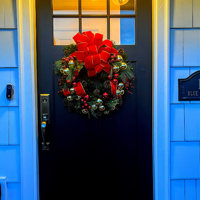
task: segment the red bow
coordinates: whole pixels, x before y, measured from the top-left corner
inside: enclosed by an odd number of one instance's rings
[[[113,48],[112,49],[113,44],[112,41],[108,40],[103,40],[103,35],[98,33],[94,35],[90,30],[86,32],[81,33],[83,34],[77,33],[73,38],[77,45],[78,51],[77,51],[72,54],[71,55],[76,57],[79,62],[85,64],[85,67],[88,71],[88,76],[90,77],[94,76],[98,73],[99,73],[103,70],[108,73],[110,73],[111,67],[108,62],[109,57],[110,59],[110,54],[118,54],[117,50]]]

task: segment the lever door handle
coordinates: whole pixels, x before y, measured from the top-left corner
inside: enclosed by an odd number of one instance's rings
[[[40,94],[40,114],[41,130],[42,141],[41,143],[43,152],[44,151],[48,151],[49,149],[50,143],[49,138],[49,134],[50,118],[50,94]]]

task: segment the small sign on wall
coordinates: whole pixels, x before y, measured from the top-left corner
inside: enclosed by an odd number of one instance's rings
[[[200,101],[200,70],[192,74],[188,77],[184,79],[180,79],[178,80],[179,94],[179,101]]]

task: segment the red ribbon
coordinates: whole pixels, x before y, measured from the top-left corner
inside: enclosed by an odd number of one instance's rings
[[[77,82],[75,89],[77,95],[80,96],[85,96],[86,94],[86,93],[81,82]]]
[[[86,95],[86,93],[81,82],[77,82],[76,87],[74,88],[76,93],[78,96],[82,96],[82,97]],[[64,97],[65,95],[66,97],[70,95],[70,91],[68,88],[67,90],[63,90]]]
[[[85,64],[85,67],[88,71],[88,76],[90,77],[94,76],[98,73],[99,73],[103,70],[108,73],[110,73],[111,67],[108,62],[109,57],[110,59],[110,54],[118,54],[117,50],[113,48],[113,44],[112,41],[108,40],[103,40],[103,35],[98,33],[94,34],[90,31],[86,31],[88,32],[83,32],[82,34],[78,33],[73,37],[74,41],[76,42],[78,51],[77,51],[72,54],[71,55],[76,57],[79,62]]]

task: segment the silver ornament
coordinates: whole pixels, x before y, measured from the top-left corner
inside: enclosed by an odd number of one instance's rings
[[[98,105],[102,105],[103,103],[103,102],[100,98],[98,99],[97,100],[96,104]]]
[[[70,88],[70,93],[73,94],[75,93],[75,89],[74,88]]]
[[[72,96],[68,95],[70,96],[67,96],[67,100],[70,101],[74,100],[73,99]]]
[[[97,107],[94,103],[91,107],[92,110],[97,110]]]
[[[124,88],[124,84],[123,83],[119,83],[118,86],[119,90],[123,89]]]
[[[124,95],[125,91],[123,90],[121,90],[120,93],[122,95]]]
[[[89,113],[88,112],[88,110],[86,109],[82,109],[82,113],[85,114]]]
[[[104,105],[100,105],[99,108],[100,111],[104,111],[105,110],[105,106]]]
[[[76,99],[77,101],[81,99],[81,96],[77,96]]]
[[[119,90],[117,90],[116,93],[117,96],[121,95],[121,91]]]

